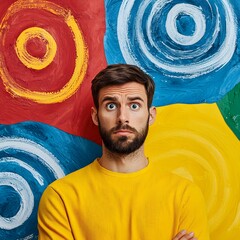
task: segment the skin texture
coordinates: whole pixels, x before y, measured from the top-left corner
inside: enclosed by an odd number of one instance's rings
[[[125,139],[125,141],[121,141],[122,146],[125,147],[133,142],[137,135],[146,130],[146,126],[150,125],[154,122],[156,114],[155,106],[148,109],[147,102],[147,97],[144,86],[136,82],[132,82],[121,85],[105,87],[99,91],[99,108],[92,107],[92,118],[94,123],[99,126],[107,132],[110,132],[111,140],[116,143],[119,143],[120,139]],[[99,161],[102,166],[112,171],[123,172],[132,172],[137,171],[143,168],[147,165],[148,161],[144,153],[144,149],[143,144],[133,152],[128,154],[122,153],[115,153],[108,149],[103,142],[103,155]],[[122,126],[122,128],[115,131],[111,131],[118,126]],[[135,130],[123,129],[124,126],[128,126]]]

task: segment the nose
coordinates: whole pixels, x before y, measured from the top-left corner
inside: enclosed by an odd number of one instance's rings
[[[119,106],[118,116],[117,120],[118,124],[122,124],[129,123],[129,118],[128,114],[127,109],[125,106],[121,106],[120,108]]]

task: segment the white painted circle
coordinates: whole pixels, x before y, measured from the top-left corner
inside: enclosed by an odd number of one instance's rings
[[[203,15],[201,10],[196,6],[188,4],[182,3],[181,4],[177,4],[174,6],[172,8],[169,12],[167,16],[166,23],[166,30],[170,38],[177,43],[181,45],[192,45],[196,43],[204,36],[206,29],[206,24],[204,15]],[[195,24],[195,30],[192,36],[187,36],[180,33],[179,32],[177,28],[177,24],[176,24],[178,16],[182,14],[184,14],[189,16],[194,20]]]
[[[11,230],[20,226],[29,218],[32,212],[34,205],[34,197],[31,189],[29,185],[25,179],[19,175],[11,172],[0,172],[0,185],[3,186],[9,186],[13,188],[19,195],[21,199],[20,206],[20,208],[16,215],[10,218],[5,218],[1,216],[0,217],[0,224],[1,228],[7,230]]]

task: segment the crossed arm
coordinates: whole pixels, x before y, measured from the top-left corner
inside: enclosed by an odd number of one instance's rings
[[[63,239],[74,239],[73,233],[69,226],[68,222],[68,218],[62,200],[56,192],[51,189],[53,188],[48,188],[41,200],[40,209],[38,218],[39,230],[39,239],[56,239],[54,238]],[[168,240],[172,239],[173,240],[209,240],[207,226],[205,218],[206,218],[204,211],[198,212],[195,214],[190,214],[190,221],[189,218],[189,214],[193,208],[197,205],[199,209],[203,209],[201,197],[192,197],[194,189],[190,193],[191,198],[185,198],[188,199],[184,202],[178,224],[174,232],[170,235]],[[190,231],[195,231],[197,238]],[[176,236],[172,238],[172,234],[176,234]],[[186,228],[187,230],[180,231],[180,230]],[[196,214],[197,218],[194,218]]]

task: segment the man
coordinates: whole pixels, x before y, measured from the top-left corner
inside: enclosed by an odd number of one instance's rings
[[[151,106],[154,92],[154,81],[136,66],[124,64],[110,65],[96,76],[92,82],[92,93],[95,107],[92,108],[92,121],[99,127],[99,131],[102,138],[102,156],[89,165],[51,184],[45,191],[40,202],[38,219],[39,223],[39,240],[46,240],[51,239],[58,240],[62,239],[73,240],[163,240],[209,240],[206,215],[204,201],[200,191],[195,185],[186,180],[169,173],[163,174],[159,171],[161,166],[144,155],[144,142],[148,132],[148,127],[155,121],[156,108]]]

